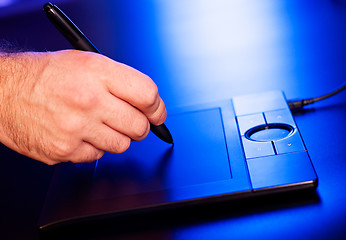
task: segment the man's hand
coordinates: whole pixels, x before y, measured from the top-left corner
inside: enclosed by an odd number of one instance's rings
[[[10,148],[24,155],[49,164],[68,161],[77,162],[88,162],[101,158],[105,151],[116,153],[122,153],[129,147],[131,140],[143,140],[147,135],[150,128],[149,122],[158,125],[164,122],[166,116],[166,112],[164,104],[158,93],[157,87],[150,78],[132,68],[114,61],[102,55],[72,50],[47,53],[36,53],[0,54],[0,141]]]

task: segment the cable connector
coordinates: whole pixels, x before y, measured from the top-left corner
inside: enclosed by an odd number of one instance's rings
[[[306,99],[296,99],[287,101],[288,105],[291,110],[295,109],[299,109],[304,107],[305,106],[313,103],[330,97],[335,95],[340,92],[346,89],[346,81],[341,87],[336,90],[332,92],[319,97]]]
[[[311,104],[315,102],[313,98],[309,98],[311,99],[296,99],[287,101],[288,105],[291,110],[296,109],[298,109],[302,108],[307,105]]]

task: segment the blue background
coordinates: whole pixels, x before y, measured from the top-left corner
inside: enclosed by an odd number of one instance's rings
[[[307,1],[244,0],[128,1],[124,0],[72,1],[55,1],[93,42],[103,54],[138,69],[151,77],[157,84],[168,109],[223,99],[238,95],[274,90],[283,90],[288,98],[307,98],[321,95],[335,89],[346,80],[346,0],[325,0]],[[294,116],[319,177],[319,185],[315,194],[297,194],[281,197],[266,197],[258,201],[246,201],[235,209],[231,204],[222,203],[180,212],[155,215],[145,221],[126,222],[111,231],[102,231],[95,229],[94,233],[84,237],[99,239],[115,236],[126,239],[279,239],[322,239],[341,238],[346,235],[346,194],[344,190],[346,182],[346,150],[345,146],[346,126],[346,94],[342,94],[316,104],[304,111],[296,112]],[[39,235],[36,224],[54,167],[48,166],[24,157],[1,146],[0,188],[1,192],[0,211],[0,239],[37,239]],[[42,10],[43,1],[23,1],[18,0],[0,7],[0,39],[6,39],[21,48],[38,51],[52,51],[71,47],[46,18]]]

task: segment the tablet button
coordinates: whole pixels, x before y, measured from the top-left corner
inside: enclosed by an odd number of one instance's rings
[[[264,113],[266,120],[268,124],[275,123],[279,123],[286,124],[291,126],[296,127],[295,123],[289,110],[287,109],[283,109],[281,110],[266,112]]]
[[[294,128],[289,125],[285,124],[263,124],[265,125],[260,125],[250,129],[245,133],[245,137],[250,140],[255,141],[264,142],[276,140],[279,140],[287,137],[294,132]]]
[[[241,135],[244,135],[247,130],[256,126],[265,124],[265,121],[262,113],[258,113],[260,114],[256,114],[241,116],[237,117],[239,128]]]
[[[306,150],[300,136],[298,131],[296,129],[293,134],[287,138],[282,139],[280,140],[274,141],[275,149],[276,147],[277,154],[291,153],[293,152],[304,151]]]
[[[282,187],[298,185],[304,182],[312,182],[317,180],[316,174],[312,166],[307,152],[296,152],[298,153],[286,154],[278,155],[260,158],[252,159],[248,160],[247,162],[249,170],[251,182],[254,190],[258,190],[275,187],[275,188]]]
[[[266,156],[275,155],[275,154],[271,140],[270,142],[261,142],[253,141],[249,140],[243,136],[242,139],[243,144],[246,158],[248,159],[251,158],[261,157]]]

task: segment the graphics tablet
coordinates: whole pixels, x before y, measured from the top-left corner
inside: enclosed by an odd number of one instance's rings
[[[192,203],[196,204],[221,199],[245,198],[261,194],[268,194],[281,191],[290,191],[301,189],[315,188],[318,182],[316,174],[300,134],[282,92],[275,91],[235,97],[229,100],[179,109],[170,112],[165,123],[173,135],[175,146],[165,143],[151,133],[143,141],[133,142],[128,150],[121,154],[106,153],[98,162],[78,164],[69,163],[60,164],[56,167],[38,225],[44,229],[74,222],[107,216],[117,216],[142,210],[186,205]]]

